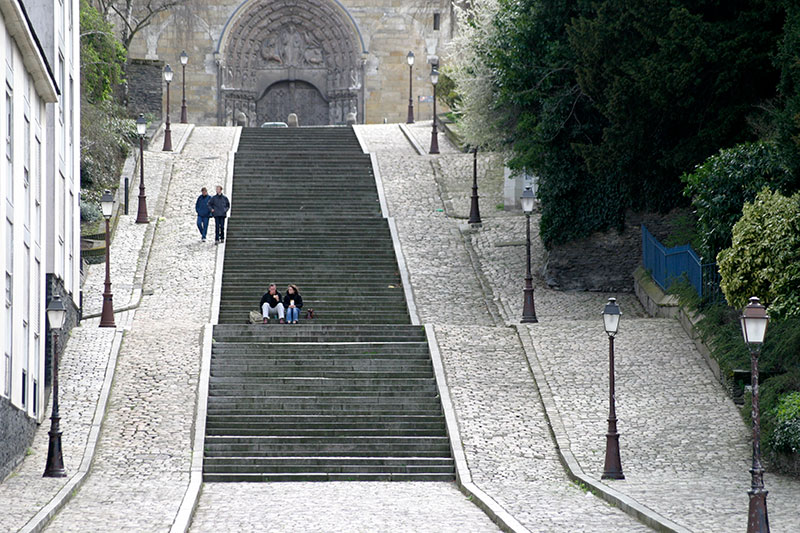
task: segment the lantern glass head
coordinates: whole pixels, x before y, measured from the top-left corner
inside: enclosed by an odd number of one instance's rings
[[[111,217],[113,210],[114,199],[109,189],[105,191],[100,200],[102,212],[103,216],[107,219]]]
[[[431,79],[431,82],[434,86],[438,84],[439,77],[439,73],[437,67],[434,65],[432,68],[430,75]]]
[[[185,50],[181,53],[180,57],[180,61],[183,66],[185,66],[188,62],[189,57]]]
[[[746,343],[750,345],[759,345],[764,342],[765,334],[769,320],[766,310],[757,297],[751,297],[748,304],[744,309],[740,318],[743,336]]]
[[[50,301],[46,309],[47,316],[51,329],[61,329],[65,321],[66,315],[66,309],[59,295],[54,295]]]
[[[136,121],[137,132],[140,137],[143,137],[146,133],[147,126],[147,122],[143,114],[140,114]]]
[[[533,211],[535,200],[535,195],[532,190],[533,189],[529,186],[524,189],[522,194],[520,198],[522,208],[526,215],[530,215]]]
[[[615,298],[609,298],[607,303],[604,308],[603,314],[604,328],[607,333],[610,337],[614,337],[617,334],[621,315],[622,314]]]
[[[414,64],[415,58],[413,51],[409,51],[408,55],[407,56],[407,61],[409,65],[410,66],[412,66]]]
[[[164,69],[164,78],[167,83],[169,83],[172,81],[174,73],[173,72],[170,66],[171,65],[166,65]]]

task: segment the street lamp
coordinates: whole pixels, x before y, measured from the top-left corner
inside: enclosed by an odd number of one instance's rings
[[[407,119],[407,124],[414,124],[414,113],[413,104],[412,87],[413,65],[415,60],[415,56],[413,51],[409,51],[407,56],[407,60],[409,67],[409,99]]]
[[[140,158],[139,162],[140,170],[140,180],[138,202],[138,209],[136,223],[149,223],[147,208],[144,178],[144,156],[143,154],[144,140],[146,134],[147,122],[143,114],[140,114],[136,122],[138,137],[139,135],[140,153]]]
[[[763,478],[764,470],[761,463],[760,434],[759,392],[758,383],[758,359],[763,343],[769,319],[766,310],[757,297],[751,297],[740,318],[743,336],[751,354],[751,366],[753,454],[751,473],[751,488],[748,492],[749,496],[749,505],[747,533],[769,533],[766,499],[768,492],[764,487],[764,482]]]
[[[180,123],[185,124],[188,122],[187,115],[186,94],[185,89],[185,69],[189,59],[189,57],[185,50],[180,54],[180,62],[182,66],[182,95],[181,118]]]
[[[102,213],[105,219],[105,234],[106,254],[105,289],[103,295],[103,303],[101,319],[99,327],[115,327],[113,304],[113,295],[111,291],[110,268],[110,220],[113,209],[114,199],[109,190],[106,190],[101,198],[101,203]]]
[[[66,317],[66,309],[59,295],[54,295],[47,307],[46,312],[50,328],[53,333],[53,356],[52,360],[53,370],[53,387],[52,391],[53,403],[51,418],[51,426],[49,432],[49,441],[46,465],[43,477],[67,477],[63,462],[58,395],[58,347],[57,343],[58,335],[57,331],[62,328]]]
[[[166,82],[166,115],[164,141],[162,151],[172,151],[171,127],[170,122],[170,84],[173,78],[173,72],[169,64],[167,64],[164,69],[164,78]]]
[[[521,323],[538,323],[535,311],[534,296],[534,290],[532,281],[531,264],[531,248],[530,225],[530,217],[533,211],[535,196],[530,186],[527,186],[524,190],[521,196],[521,202],[522,208],[526,216],[526,237],[527,267],[525,280],[523,313]]]
[[[473,180],[471,204],[470,214],[468,223],[471,225],[481,225],[481,220],[479,208],[479,201],[477,179],[477,157],[478,149],[476,146],[473,150]],[[531,209],[533,207],[531,201]]]
[[[437,68],[437,64],[432,64],[430,76],[433,87],[433,117],[432,134],[429,154],[439,154],[437,125],[436,108],[436,88],[439,78],[439,73]]]
[[[619,434],[617,430],[617,420],[615,408],[615,378],[614,355],[614,338],[617,333],[621,316],[621,312],[615,298],[609,298],[603,312],[604,327],[609,339],[609,403],[608,430],[606,436],[606,447],[604,471],[601,477],[603,479],[624,479],[621,463],[619,443]]]

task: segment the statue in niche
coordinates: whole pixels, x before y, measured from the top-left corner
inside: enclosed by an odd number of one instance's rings
[[[287,30],[281,35],[281,39],[283,63],[288,66],[300,66],[303,60],[304,37],[296,30],[294,24],[290,24]]]

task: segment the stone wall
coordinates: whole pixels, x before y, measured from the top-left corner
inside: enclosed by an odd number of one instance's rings
[[[128,94],[128,111],[131,116],[137,116],[141,113],[155,117],[155,122],[160,122],[163,116],[162,103],[164,99],[165,85],[163,78],[163,69],[165,65],[164,61],[154,60],[130,59],[127,70]],[[171,115],[175,118],[174,109],[171,109]],[[171,92],[175,87],[174,83],[171,87]],[[176,109],[180,114],[180,106]]]
[[[36,426],[35,420],[29,417],[22,411],[10,403],[6,398],[0,397],[0,482],[4,479],[16,466],[23,457],[32,440]]]
[[[413,73],[413,96],[416,111],[421,118],[430,118],[430,104],[418,104],[418,96],[431,96],[430,60],[444,54],[454,28],[451,1],[441,0],[312,0],[320,4],[327,3],[334,9],[340,10],[357,47],[361,69],[354,78],[353,85],[359,91],[361,116],[357,116],[358,123],[405,122],[409,95],[409,67],[406,61],[407,52],[414,51],[416,58]],[[171,110],[179,110],[181,102],[181,73],[179,55],[185,49],[190,58],[186,70],[186,93],[189,121],[199,124],[214,125],[219,123],[219,93],[224,81],[220,77],[224,53],[219,52],[221,38],[227,37],[226,30],[237,26],[241,14],[254,6],[259,0],[193,0],[155,18],[150,25],[137,34],[130,48],[130,58],[168,62],[175,72],[171,102]],[[287,18],[302,17],[295,2],[277,1],[263,3],[266,10],[276,9],[285,10]],[[145,93],[139,86],[159,78],[149,75],[140,77],[130,74],[128,80],[131,94]],[[439,29],[434,29],[434,14],[439,14]],[[320,21],[321,28],[331,21]]]
[[[57,294],[61,297],[63,303],[67,310],[64,326],[59,332],[59,357],[64,351],[65,341],[73,327],[77,326],[81,319],[80,301],[74,301],[71,295],[66,292],[64,288],[63,281],[58,277],[51,274],[47,274],[46,279],[46,297],[45,302],[48,304],[52,297]],[[45,343],[45,387],[49,390],[52,384],[52,363],[53,359],[52,332],[48,325]],[[77,298],[80,300],[80,294]]]
[[[633,292],[633,273],[641,263],[642,257],[640,225],[644,223],[652,234],[661,240],[668,236],[677,213],[666,214],[648,213],[628,213],[623,231],[611,230],[604,232],[597,232],[589,237],[554,247],[549,252],[542,274],[547,284],[551,287],[563,290],[578,290],[612,292]]]

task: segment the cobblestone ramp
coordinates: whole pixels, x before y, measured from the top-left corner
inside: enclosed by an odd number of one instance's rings
[[[191,437],[201,350],[200,339],[202,327],[209,320],[215,258],[213,245],[201,243],[195,227],[194,201],[201,187],[224,183],[228,154],[236,132],[233,128],[195,128],[182,154],[175,154],[172,178],[165,180],[166,205],[163,213],[151,212],[151,224],[158,224],[146,273],[143,300],[123,341],[109,404],[92,470],[86,482],[48,527],[48,531],[163,531],[170,527],[188,485],[191,453]]]
[[[369,156],[363,154],[352,128],[303,128],[286,130],[244,129],[235,160],[231,219],[227,238],[220,307],[220,324],[214,328],[204,466],[205,481],[453,481],[454,467],[424,329],[411,325],[388,224],[382,216]],[[258,309],[260,296],[273,281],[283,290],[289,282],[299,285],[306,309],[313,307],[318,317],[295,325],[246,324],[250,311]]]

